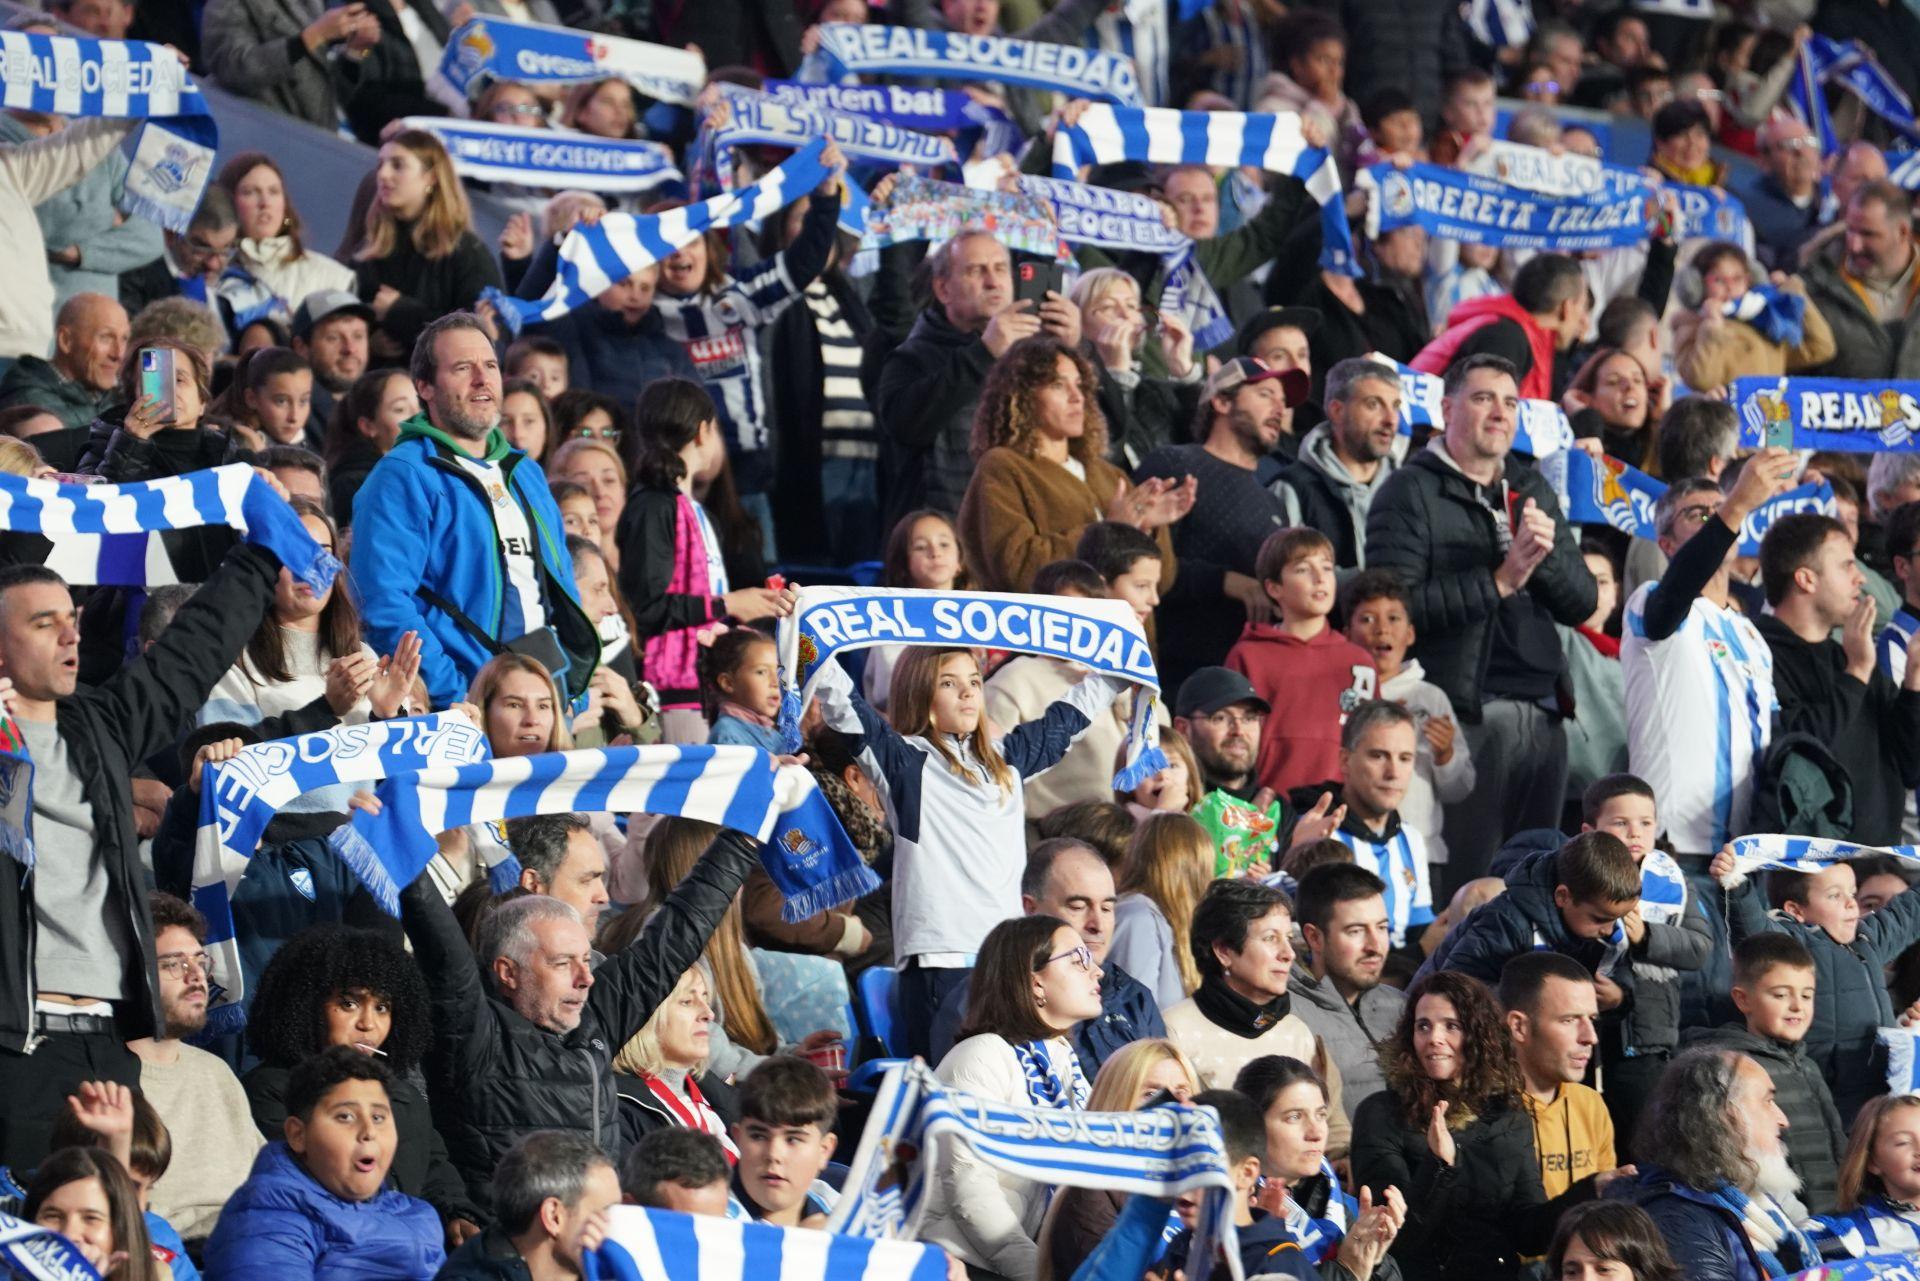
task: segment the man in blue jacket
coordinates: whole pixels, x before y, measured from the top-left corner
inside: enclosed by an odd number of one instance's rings
[[[464,698],[475,672],[493,656],[509,649],[541,660],[572,697],[583,693],[600,656],[596,629],[580,606],[562,521],[537,463],[509,445],[499,427],[502,397],[501,372],[492,342],[476,316],[461,311],[429,323],[416,343],[409,369],[424,412],[402,424],[395,447],[374,467],[356,500],[351,570],[369,642],[386,653],[410,630],[422,638],[421,672],[436,707]]]

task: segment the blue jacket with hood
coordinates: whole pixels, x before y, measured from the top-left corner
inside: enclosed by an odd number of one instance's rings
[[[397,442],[372,470],[356,498],[350,568],[369,643],[381,654],[391,653],[405,631],[418,631],[422,643],[421,672],[436,707],[465,698],[475,672],[517,636],[507,633],[508,571],[489,499],[476,479],[458,465],[453,440],[420,415],[402,424]],[[508,444],[497,428],[487,439],[482,457],[501,466],[508,488],[527,516],[548,619],[571,663],[553,676],[570,697],[581,694],[599,658],[597,631],[580,606],[563,523],[538,464]]]

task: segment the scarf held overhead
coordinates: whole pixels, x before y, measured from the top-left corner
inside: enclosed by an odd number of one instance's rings
[[[402,125],[434,134],[446,148],[457,172],[464,178],[487,182],[510,183],[543,190],[579,189],[607,193],[643,192],[663,183],[684,180],[670,148],[650,141],[606,139],[571,131],[494,125],[485,122],[425,116],[405,118]]]
[[[691,105],[707,80],[707,69],[700,53],[593,32],[486,17],[469,20],[450,35],[437,73],[463,98],[468,97],[471,85],[482,78],[550,85],[566,85],[610,79],[622,79],[645,97],[681,105]]]
[[[803,69],[803,78],[840,80],[849,75],[897,76],[996,82],[1133,106],[1142,103],[1137,71],[1131,58],[1064,45],[896,26],[826,23],[818,26],[820,41],[815,64]],[[824,78],[810,73],[824,70]]]
[[[1597,459],[1580,449],[1570,449],[1541,462],[1541,472],[1562,500],[1567,520],[1575,524],[1601,524],[1641,538],[1656,539],[1654,504],[1668,486],[1619,460],[1604,456]]]
[[[1245,166],[1290,175],[1304,184],[1321,209],[1321,267],[1351,275],[1358,274],[1338,171],[1329,150],[1308,146],[1302,134],[1300,117],[1290,113],[1199,112],[1095,105],[1084,110],[1074,125],[1059,127],[1054,140],[1053,177],[1073,180],[1080,166],[1135,161],[1166,165],[1196,165],[1231,169]]]
[[[1100,1189],[1166,1199],[1195,1189],[1203,1193],[1188,1266],[1189,1281],[1205,1281],[1216,1249],[1222,1250],[1235,1281],[1243,1278],[1233,1221],[1233,1191],[1217,1117],[1212,1109],[1176,1105],[1113,1113],[1007,1104],[951,1090],[918,1059],[889,1069],[879,1089],[839,1201],[829,1218],[829,1231],[882,1239],[912,1238],[917,1233],[927,1205],[927,1186],[937,1142],[959,1143],[996,1170],[1048,1186]]]
[[[799,748],[801,715],[825,664],[840,654],[883,644],[963,648],[975,646],[1063,659],[1140,687],[1150,695],[1159,695],[1159,679],[1144,632],[1130,606],[1118,600],[1082,600],[1052,596],[844,587],[802,587],[794,612],[779,623],[777,642],[783,688],[780,724],[789,751]],[[1152,713],[1154,697],[1136,697],[1127,739],[1126,760],[1113,782],[1115,789],[1128,790],[1167,765]]]
[[[655,215],[609,214],[593,225],[577,224],[562,241],[556,278],[542,299],[535,301],[517,300],[489,287],[484,294],[515,334],[527,323],[553,320],[575,310],[644,267],[661,262],[709,230],[724,229],[764,219],[818,187],[829,172],[819,159],[825,142],[816,140],[751,186]]]
[[[964,231],[983,230],[1010,250],[1048,257],[1060,257],[1062,236],[1050,215],[1046,203],[1031,194],[976,190],[928,178],[898,176],[886,204],[872,207],[863,244],[880,248],[911,241],[945,242]]]
[[[316,542],[286,500],[244,463],[170,477],[116,485],[71,484],[0,474],[0,530],[40,534],[54,544],[44,564],[72,585],[153,586],[178,582],[160,535],[165,531],[225,525],[275,555],[283,567],[318,594],[327,591],[341,567],[337,559]]]
[[[686,1214],[635,1206],[614,1206],[608,1213],[604,1244],[583,1254],[582,1275],[589,1281],[946,1281],[947,1258],[937,1246],[903,1241],[884,1241],[834,1235],[826,1232],[723,1217]]]
[[[1401,436],[1412,436],[1416,428],[1439,433],[1444,427],[1444,381],[1441,376],[1417,370],[1382,353],[1373,352],[1366,358],[1396,369],[1399,375],[1402,397],[1398,429]],[[1512,450],[1531,457],[1543,458],[1572,448],[1574,437],[1570,422],[1562,406],[1551,400],[1522,399]]]
[[[958,135],[961,154],[973,154],[976,138],[982,155],[993,156],[1015,150],[1023,139],[1017,123],[1002,109],[976,100],[966,93],[931,87],[890,84],[858,85],[802,84],[796,81],[767,80],[761,90],[785,102],[809,105],[861,116],[920,133]]]
[[[733,85],[723,85],[721,92],[728,110],[726,124],[711,130],[714,143],[722,148],[756,144],[799,149],[813,138],[831,138],[849,156],[891,166],[906,165],[934,168],[956,165],[959,161],[951,139],[915,131],[889,122],[808,102],[797,102]]]
[[[1789,377],[1745,377],[1734,380],[1730,399],[1740,414],[1740,446],[1753,449],[1774,441],[1776,434],[1791,427],[1793,449],[1853,452],[1913,452],[1920,448],[1920,382]]]
[[[1612,249],[1640,244],[1648,239],[1653,196],[1644,183],[1624,192],[1604,191],[1580,195],[1554,195],[1475,174],[1418,162],[1403,171],[1391,164],[1377,164],[1361,172],[1355,183],[1370,192],[1366,232],[1370,240],[1407,225],[1421,225],[1431,236],[1501,248],[1570,252]]]
[[[302,736],[248,745],[229,761],[203,766],[192,875],[192,901],[207,921],[205,944],[214,960],[210,983],[209,1026],[227,1030],[237,1028],[244,1014],[246,1000],[231,902],[269,823],[279,811],[303,794],[342,783],[376,782],[393,774],[484,759],[490,754],[485,734],[462,714],[443,713],[431,716],[349,725]]]
[[[174,51],[160,44],[0,31],[0,81],[4,81],[4,108],[68,117],[146,120],[136,133],[121,208],[184,235],[210,176],[218,144],[217,125],[204,98]]]
[[[419,876],[437,851],[437,834],[475,823],[557,813],[635,812],[693,818],[747,833],[762,842],[760,861],[782,896],[787,920],[799,921],[878,888],[880,879],[866,866],[804,766],[777,765],[769,754],[753,746],[654,746],[572,750],[435,768],[389,777],[376,790],[383,812],[356,814],[350,827],[337,833],[336,849],[377,899],[397,916],[399,891]]]

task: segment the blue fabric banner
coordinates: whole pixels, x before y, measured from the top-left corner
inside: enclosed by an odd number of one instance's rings
[[[1568,449],[1542,463],[1542,470],[1563,497],[1566,519],[1575,524],[1603,524],[1640,538],[1655,539],[1654,505],[1668,486],[1615,458],[1596,458],[1581,449]]]
[[[1370,190],[1367,233],[1371,239],[1406,225],[1419,224],[1433,236],[1496,247],[1575,252],[1610,249],[1640,244],[1648,238],[1653,195],[1643,182],[1628,192],[1600,192],[1590,195],[1558,196],[1431,164],[1419,163],[1403,170],[1385,163],[1365,169],[1356,182]]]
[[[504,126],[445,117],[408,117],[402,124],[434,134],[446,148],[457,172],[464,178],[550,190],[576,189],[607,193],[643,192],[664,183],[685,181],[670,147],[652,141],[607,139],[572,131]]]
[[[1786,515],[1812,513],[1834,516],[1838,511],[1832,486],[1824,481],[1799,486],[1776,498],[1751,514],[1743,524],[1739,532],[1738,552],[1744,556],[1757,556],[1765,533],[1775,521]]]
[[[1915,452],[1920,423],[1920,382],[1786,377],[1747,377],[1734,380],[1730,399],[1740,414],[1739,437],[1742,448],[1756,448],[1768,443],[1772,435],[1791,425],[1793,449],[1857,452]]]
[[[852,75],[924,77],[935,79],[1001,82],[1036,89],[1061,91],[1069,96],[1136,106],[1142,102],[1136,69],[1129,58],[1071,46],[895,26],[822,23],[818,59],[830,80]]]
[[[0,1268],[6,1275],[26,1278],[30,1281],[100,1281],[100,1275],[76,1246],[66,1237],[56,1231],[0,1212]]]
[[[909,129],[881,120],[808,103],[776,98],[740,86],[724,85],[721,90],[728,108],[726,125],[710,130],[716,146],[767,145],[799,149],[816,137],[834,140],[849,157],[896,165],[941,168],[959,163],[951,139]]]
[[[984,155],[996,155],[1016,149],[1022,137],[1017,123],[1003,110],[978,101],[961,91],[893,84],[852,85],[808,84],[795,81],[767,80],[762,91],[785,102],[803,104],[858,115],[922,133],[961,135],[960,149],[964,156],[972,154],[971,138],[977,134],[984,142]]]
[[[0,31],[0,107],[73,118],[137,119],[147,121],[135,132],[130,167],[124,183],[123,211],[154,221],[177,233],[184,233],[210,177],[218,145],[218,129],[207,102],[174,51],[160,44]]]
[[[691,105],[707,80],[704,58],[692,51],[564,27],[512,22],[492,16],[470,19],[449,36],[437,73],[463,97],[480,78],[553,85],[581,83],[605,79],[622,79],[646,97],[679,105]]]

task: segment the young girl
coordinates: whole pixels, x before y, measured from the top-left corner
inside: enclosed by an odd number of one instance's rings
[[[711,726],[708,743],[756,746],[775,754],[781,752],[781,735],[775,725],[781,699],[776,646],[771,638],[746,627],[721,631],[702,644],[698,661],[704,712]]]
[[[603,531],[599,523],[598,510],[591,494],[583,487],[570,481],[549,478],[548,487],[562,518],[564,528],[568,537],[579,537],[600,545]]]
[[[236,366],[233,381],[211,411],[218,416],[225,416],[263,436],[262,447],[274,444],[307,445],[313,377],[308,361],[289,349],[275,346],[255,349],[242,356]]]
[[[1826,1259],[1856,1257],[1881,1252],[1920,1253],[1920,1094],[1884,1096],[1868,1101],[1857,1115],[1838,1179],[1837,1213],[1813,1217],[1807,1227]]]
[[[883,563],[883,584],[890,588],[912,588],[940,591],[965,590],[969,584],[956,525],[947,513],[925,508],[903,516],[890,533]],[[908,647],[899,645],[881,645],[867,649],[862,679],[862,693],[874,709],[886,712],[893,668]]]
[[[619,586],[633,616],[636,638],[642,645],[642,672],[660,694],[663,742],[705,743],[708,728],[699,708],[696,629],[727,617],[743,623],[781,615],[792,608],[789,597],[758,585],[765,577],[758,534],[736,500],[714,403],[701,386],[686,379],[660,379],[646,387],[635,407],[642,447],[635,488],[623,507],[615,538],[620,549]]]
[[[1200,977],[1187,943],[1194,910],[1213,875],[1215,857],[1212,839],[1205,829],[1182,813],[1152,814],[1137,827],[1120,871],[1110,960],[1149,988],[1161,1009],[1179,1003],[1194,992]]]
[[[533,461],[542,462],[555,436],[552,410],[539,385],[529,378],[509,378],[503,383],[501,428],[512,446],[523,451]]]
[[[1168,760],[1167,766],[1144,780],[1130,792],[1114,792],[1114,801],[1126,806],[1135,819],[1142,822],[1159,813],[1189,813],[1196,801],[1195,793],[1200,775],[1197,762],[1185,737],[1170,727],[1160,729],[1160,745]],[[1124,745],[1115,762],[1116,772],[1124,761]]]
[[[323,457],[328,469],[330,499],[333,511],[343,526],[351,524],[354,499],[374,466],[396,442],[401,423],[420,413],[420,403],[411,379],[404,369],[385,369],[363,374],[336,403],[326,429]]]
[[[625,504],[628,488],[627,471],[618,449],[612,440],[573,436],[559,445],[546,469],[549,475],[580,486],[592,496],[602,536],[601,544],[617,568],[619,547],[612,540]]]
[[[861,763],[882,790],[895,837],[892,901],[895,963],[902,971],[899,1002],[908,1054],[928,1054],[933,1013],[967,973],[989,927],[1020,912],[1020,879],[1025,865],[1024,780],[1053,766],[1125,687],[1121,681],[1092,672],[1040,716],[993,739],[984,720],[981,672],[972,650],[916,647],[904,654],[895,668],[886,719],[864,702],[838,664],[826,663],[818,689],[824,723],[844,733],[863,736]]]

